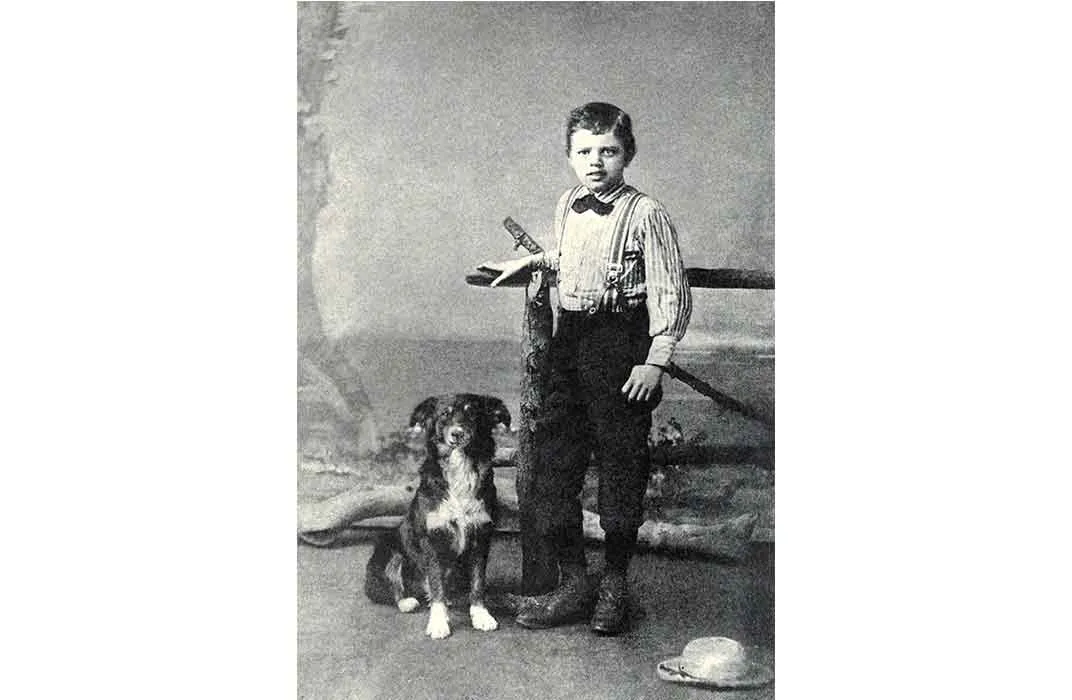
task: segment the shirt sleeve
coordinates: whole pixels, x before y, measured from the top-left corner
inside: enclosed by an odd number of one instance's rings
[[[557,247],[550,250],[545,250],[535,256],[532,265],[534,269],[552,271],[557,272],[559,265],[559,256]]]
[[[692,298],[678,244],[676,231],[665,208],[657,201],[647,198],[650,205],[639,211],[639,228],[637,232],[642,247],[645,270],[647,301],[650,322],[649,330],[652,340],[646,363],[666,367],[670,362],[677,345],[685,334],[692,310]]]

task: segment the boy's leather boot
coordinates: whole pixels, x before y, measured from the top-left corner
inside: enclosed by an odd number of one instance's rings
[[[629,625],[627,575],[636,540],[635,529],[621,528],[613,528],[606,533],[605,544],[605,569],[598,591],[598,598],[590,624],[590,629],[597,634],[608,636],[616,635],[626,630]]]
[[[614,636],[628,629],[628,594],[627,577],[624,571],[612,570],[604,574],[598,589],[598,597],[590,623],[591,630],[597,634],[608,636]]]
[[[578,564],[562,563],[560,581],[556,589],[542,596],[538,596],[517,615],[516,622],[521,626],[531,629],[543,629],[586,619],[590,616],[594,599],[594,588],[589,582],[585,565]]]

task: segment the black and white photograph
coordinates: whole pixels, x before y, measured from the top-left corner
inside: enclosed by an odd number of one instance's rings
[[[297,692],[310,700],[353,698],[587,698],[774,697],[775,375],[774,2],[442,3],[298,2],[298,403]]]
[[[4,9],[4,251],[5,557],[2,698],[541,700],[846,698],[1061,698],[1069,623],[1064,399],[1070,391],[1065,235],[1069,133],[1067,22],[1059,4],[1023,7],[981,3],[731,2],[280,2],[214,3],[11,3]]]

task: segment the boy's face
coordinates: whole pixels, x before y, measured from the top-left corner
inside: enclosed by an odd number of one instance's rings
[[[611,190],[622,182],[624,170],[628,164],[625,148],[618,137],[613,132],[595,134],[585,128],[572,132],[570,142],[569,163],[579,181],[593,192],[599,193]]]

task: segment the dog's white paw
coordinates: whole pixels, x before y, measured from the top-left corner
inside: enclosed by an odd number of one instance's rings
[[[397,601],[397,606],[400,612],[405,613],[409,613],[415,611],[419,606],[419,600],[413,597],[407,597]]]
[[[471,606],[469,611],[471,622],[473,628],[482,631],[493,631],[498,628],[498,624],[496,620],[483,605],[479,606]]]
[[[432,603],[425,634],[433,639],[443,639],[447,637],[451,634],[451,630],[449,622],[449,614],[446,605],[442,603]]]

